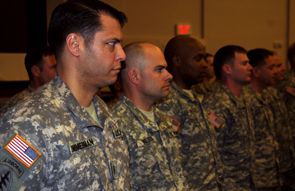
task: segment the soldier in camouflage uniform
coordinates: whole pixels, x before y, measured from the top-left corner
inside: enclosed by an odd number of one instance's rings
[[[126,58],[120,43],[123,37],[121,28],[126,20],[125,15],[113,8],[99,1],[93,0],[79,2],[70,0],[58,6],[53,12],[50,23],[48,36],[50,46],[54,48],[57,61],[57,73],[52,81],[39,88],[28,96],[15,107],[9,110],[0,120],[0,190],[118,190],[130,190],[129,157],[127,147],[122,138],[122,133],[119,129],[114,118],[103,101],[95,95],[99,88],[115,83],[120,67],[120,62]]]
[[[256,173],[253,177],[255,178],[254,182],[257,190],[281,190],[279,180],[279,173],[277,169],[276,155],[277,143],[275,137],[275,131],[274,120],[271,108],[270,108],[268,99],[263,99],[261,95],[264,90],[265,92],[267,87],[275,83],[275,75],[277,74],[277,70],[275,67],[275,63],[272,52],[268,50],[259,48],[251,50],[247,53],[250,63],[253,68],[250,84],[245,86],[242,90],[241,97],[250,104],[250,108],[254,121],[255,141],[255,173]]]
[[[295,141],[295,43],[293,43],[288,49],[288,59],[291,65],[291,69],[290,69],[286,72],[282,81],[278,83],[277,88],[282,94],[283,100],[285,103],[287,108],[291,129],[293,133],[293,138]]]
[[[53,79],[56,72],[56,60],[54,55],[53,52],[50,47],[46,46],[44,47],[36,47],[29,51],[26,56],[25,59],[25,66],[30,80],[30,84],[29,87],[15,95],[11,98],[4,102],[0,107],[0,117],[4,115],[4,113],[14,106],[19,102],[25,97],[41,86]]]
[[[204,96],[203,100],[209,97],[210,94],[219,87],[219,83],[220,82],[216,81],[214,70],[213,62],[213,58],[214,58],[212,54],[206,53],[205,58],[205,60],[207,64],[206,75],[202,83],[199,83],[192,86],[191,89],[194,93],[195,92]]]
[[[247,57],[247,51],[243,48],[238,46],[230,45],[222,48],[214,55],[214,68],[217,79],[219,79],[221,83],[220,87],[210,95],[208,99],[203,102],[204,107],[209,114],[211,120],[215,127],[217,135],[217,149],[221,159],[221,161],[217,161],[218,175],[224,190],[255,190],[252,174],[254,170],[254,144],[255,138],[254,129],[254,125],[250,110],[249,111],[248,106],[240,97],[240,93],[242,89],[242,86],[249,82],[252,68]]]
[[[131,190],[188,190],[185,181],[181,165],[180,144],[176,130],[173,128],[172,123],[166,114],[153,106],[154,102],[168,95],[169,93],[170,82],[172,78],[171,74],[166,71],[167,64],[161,50],[157,47],[148,43],[138,43],[134,42],[124,47],[127,59],[123,62],[121,74],[123,87],[123,93],[120,99],[112,109],[114,116],[120,119],[117,124],[122,128],[124,134],[124,138],[127,143],[130,157]]]
[[[218,190],[218,187],[214,157],[216,153],[216,139],[213,127],[209,120],[207,113],[204,110],[195,93],[190,90],[192,85],[202,82],[203,78],[205,77],[207,65],[204,60],[205,51],[204,50],[204,46],[194,38],[181,36],[178,36],[171,39],[166,46],[164,54],[168,65],[168,70],[173,76],[173,81],[170,88],[170,93],[168,97],[160,101],[156,106],[168,114],[172,119],[181,124],[176,129],[182,144],[182,165],[184,169],[184,173],[191,190]]]

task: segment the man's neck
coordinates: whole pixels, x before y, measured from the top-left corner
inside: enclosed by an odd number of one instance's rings
[[[231,91],[236,97],[240,97],[240,93],[242,89],[243,85],[240,84],[236,82],[232,81],[222,81],[221,83]]]
[[[261,93],[266,87],[261,84],[257,81],[255,80],[251,80],[250,84],[251,86],[254,90],[255,91],[260,94],[261,94]]]

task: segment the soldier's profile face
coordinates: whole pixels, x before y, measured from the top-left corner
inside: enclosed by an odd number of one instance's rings
[[[163,98],[168,96],[169,94],[170,82],[172,79],[172,75],[166,70],[167,66],[167,64],[164,56],[162,52],[159,48],[154,48],[150,50],[149,50],[145,57],[145,67],[141,72],[142,77],[141,84],[141,90],[145,96],[146,96],[154,101],[156,101]]]
[[[283,80],[284,76],[285,68],[282,62],[283,62],[282,59],[282,57],[278,55],[274,55],[273,57],[275,61],[275,68],[277,69],[277,73],[275,75],[276,80],[279,81]]]
[[[42,85],[48,82],[54,78],[56,71],[56,59],[54,55],[49,55],[47,56],[43,56],[42,60],[43,66],[39,76],[40,84],[42,84]]]
[[[243,53],[239,53],[235,52],[235,56],[233,65],[231,68],[231,80],[232,80],[241,85],[243,85],[249,82],[250,82],[251,78],[252,67],[249,63],[249,58],[248,60],[247,54]]]
[[[265,64],[263,66],[259,67],[255,67],[257,72],[257,77],[259,81],[263,84],[265,84],[266,87],[274,84],[275,82],[275,76],[277,72],[277,69],[275,67],[275,62],[273,56],[270,56],[264,60]]]
[[[117,79],[117,75],[120,71],[121,67],[121,61],[125,60],[126,56],[122,48],[121,44],[123,37],[121,27],[118,21],[110,16],[102,14],[101,16],[102,30],[97,32],[94,37],[92,44],[88,47],[85,48],[85,54],[83,59],[83,63],[82,70],[84,76],[88,79],[88,83],[94,84],[99,87],[104,87],[114,83]]]

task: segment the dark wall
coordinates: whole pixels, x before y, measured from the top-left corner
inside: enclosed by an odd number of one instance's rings
[[[46,17],[46,0],[7,0],[3,1],[0,1],[0,53],[26,53],[28,49],[29,49],[35,46],[43,46],[47,44]]]

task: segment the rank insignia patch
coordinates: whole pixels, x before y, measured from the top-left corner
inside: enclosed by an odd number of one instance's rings
[[[122,131],[120,129],[116,129],[112,131],[114,132],[113,133],[116,139],[118,138],[122,138],[123,136]]]
[[[10,190],[10,188],[12,184],[12,175],[10,170],[8,169],[6,170],[4,170],[0,172],[0,190],[2,191],[6,191]]]
[[[295,96],[295,89],[291,87],[288,87],[286,90],[286,92],[290,93],[291,95]]]
[[[176,132],[177,131],[178,131],[180,124],[181,123],[176,120],[170,117],[169,117],[172,123],[172,125]]]
[[[209,116],[213,124],[216,128],[220,128],[220,127],[223,123],[223,121],[219,118],[213,114],[211,113],[210,112]]]
[[[5,147],[5,149],[9,152],[15,157],[23,164],[28,168],[30,168],[37,160],[41,155],[41,153],[39,152],[19,135],[16,135]]]

